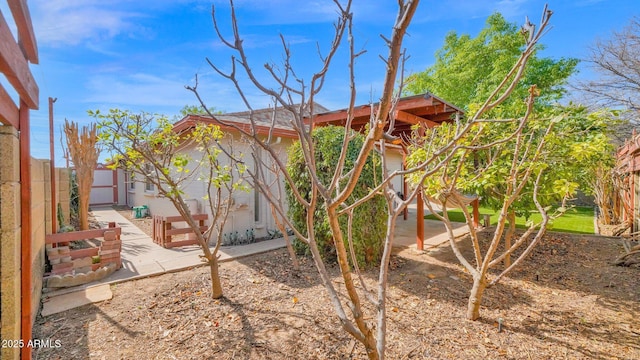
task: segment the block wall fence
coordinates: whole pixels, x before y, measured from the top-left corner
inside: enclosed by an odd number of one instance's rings
[[[19,151],[20,151],[18,131],[11,126],[0,126],[0,292],[0,320],[1,324],[0,339],[20,339],[21,298],[21,219]],[[51,233],[52,227],[50,161],[31,158],[31,181],[30,186],[32,197],[31,211],[32,219],[32,249],[31,253],[32,275],[31,279],[32,289],[31,295],[32,310],[32,325],[40,309],[45,261],[45,235]],[[61,203],[65,220],[69,220],[69,169],[56,169],[56,201]],[[0,359],[17,359],[21,356],[19,349],[3,348],[0,351]]]

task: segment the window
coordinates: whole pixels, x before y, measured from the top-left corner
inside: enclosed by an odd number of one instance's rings
[[[155,186],[154,185],[149,179],[145,180],[145,191],[149,192],[153,192],[155,190]],[[154,169],[153,169],[152,165],[148,164],[146,164],[145,167],[145,171],[149,177],[152,174]]]
[[[145,184],[145,191],[151,192],[155,190],[154,184],[149,181],[146,181]]]
[[[132,191],[135,190],[135,187],[134,172],[132,171],[128,173],[128,189]]]

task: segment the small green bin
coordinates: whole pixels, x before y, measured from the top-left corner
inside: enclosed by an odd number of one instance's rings
[[[148,210],[148,206],[144,205],[140,206],[138,206],[131,208],[133,209],[135,218],[138,219],[142,218],[147,216]]]

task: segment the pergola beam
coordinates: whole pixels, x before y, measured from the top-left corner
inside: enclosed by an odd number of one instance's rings
[[[16,42],[6,21],[3,17],[0,17],[0,70],[6,77],[9,82],[19,94],[21,100],[31,109],[38,109],[39,105],[38,102],[39,90],[35,80],[29,68],[27,60],[23,55],[22,51]]]
[[[0,87],[0,123],[13,126],[15,129],[19,129],[19,112],[18,108],[13,101],[11,97],[7,92],[1,84]]]
[[[407,99],[401,99],[396,106],[396,109],[400,110],[404,110],[411,109],[418,107],[430,107],[434,105],[434,98],[429,95],[422,95],[424,96],[415,97]]]
[[[13,16],[19,35],[19,43],[27,60],[33,64],[38,64],[39,62],[37,46],[35,34],[33,28],[31,19],[26,0],[9,0],[8,4]]]
[[[395,119],[413,125],[420,123],[422,123],[428,127],[431,128],[438,126],[438,123],[410,113],[400,110],[396,110]]]
[[[313,124],[332,122],[342,120],[342,122],[346,121],[347,115],[348,115],[346,109],[337,111],[320,114],[313,116]],[[367,117],[367,119],[371,116],[372,110],[371,105],[362,105],[364,106],[354,107],[352,114],[352,118],[356,118]]]

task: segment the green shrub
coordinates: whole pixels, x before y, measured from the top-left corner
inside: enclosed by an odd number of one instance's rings
[[[79,218],[79,192],[77,179],[76,172],[70,170],[70,178],[69,176],[70,182],[70,223],[74,220],[77,222]]]
[[[354,210],[353,229],[353,240],[358,264],[363,267],[375,265],[380,261],[386,230],[386,202],[382,196],[376,196]],[[318,178],[325,186],[329,186],[334,171],[339,158],[344,136],[344,128],[335,126],[329,126],[316,128],[312,135],[315,146],[315,156]],[[319,203],[314,218],[316,240],[321,255],[325,261],[336,261],[336,252],[325,208],[323,203]],[[290,147],[287,168],[300,192],[309,201],[311,187],[309,174],[301,149],[300,143],[296,142]],[[379,156],[370,156],[362,172],[356,187],[345,203],[350,204],[356,200],[363,197],[380,182],[381,176],[379,166]],[[289,206],[288,215],[296,227],[306,233],[306,212],[303,206],[298,202],[287,183],[286,194]],[[364,136],[360,134],[355,134],[355,138],[349,144],[344,173],[348,172],[353,166],[364,140]],[[309,255],[310,251],[307,245],[298,241],[294,241],[294,247],[299,254]],[[346,233],[347,227],[347,216],[341,216],[339,220],[344,234],[345,246],[348,246]]]

